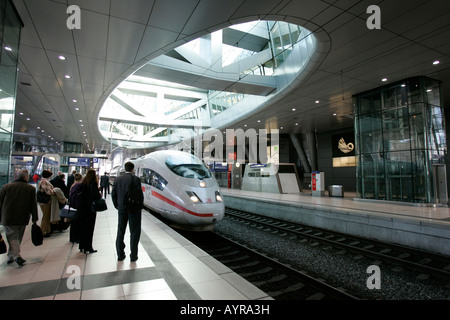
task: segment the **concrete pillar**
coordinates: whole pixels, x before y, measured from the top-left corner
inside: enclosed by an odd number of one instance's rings
[[[305,170],[305,172],[310,173],[311,171],[311,167],[303,147],[301,143],[296,134],[290,133],[289,135],[294,146],[301,161],[302,165]]]

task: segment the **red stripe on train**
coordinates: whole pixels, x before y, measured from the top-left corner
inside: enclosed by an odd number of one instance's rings
[[[215,216],[211,213],[202,214],[191,211],[178,204],[171,200],[158,193],[153,190],[152,190],[151,194],[155,197],[187,213],[195,216],[202,217],[212,217]]]

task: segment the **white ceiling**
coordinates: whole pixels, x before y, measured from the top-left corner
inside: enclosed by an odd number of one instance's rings
[[[450,2],[446,0],[399,0],[393,1],[365,0],[96,0],[12,0],[25,24],[22,31],[14,140],[28,145],[55,146],[57,141],[81,142],[86,150],[110,150],[110,144],[101,135],[97,127],[98,114],[104,101],[120,82],[150,60],[190,40],[230,25],[258,19],[283,20],[301,25],[330,39],[329,47],[324,60],[309,78],[299,83],[281,99],[268,106],[261,112],[234,125],[236,129],[245,125],[256,129],[265,126],[285,128],[280,132],[325,131],[352,126],[352,95],[384,85],[381,79],[386,76],[388,84],[408,77],[422,75],[441,80],[445,104],[450,100]],[[369,30],[366,26],[368,5],[377,4],[381,9],[381,30]],[[69,16],[66,12],[69,3],[81,7],[81,30],[70,30],[65,26]],[[61,54],[67,58],[64,62],[57,58]],[[436,59],[442,62],[436,66],[432,64]],[[64,79],[65,74],[71,75],[71,79]]]

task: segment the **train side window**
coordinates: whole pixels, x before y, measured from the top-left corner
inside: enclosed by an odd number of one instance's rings
[[[167,181],[159,174],[154,171],[152,171],[152,181],[151,185],[156,188],[162,191],[166,187],[167,183]]]
[[[141,183],[150,184],[151,184],[151,170],[149,169],[143,169],[142,172],[142,176],[140,177],[141,179]]]
[[[166,187],[167,183],[167,182],[161,175],[154,171],[150,169],[144,168],[146,169],[142,169],[143,177],[141,177],[141,182],[152,186],[162,191]]]

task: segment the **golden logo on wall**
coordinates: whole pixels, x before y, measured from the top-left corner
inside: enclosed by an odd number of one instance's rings
[[[348,153],[354,150],[354,146],[353,143],[350,143],[346,144],[344,138],[341,138],[339,141],[338,146],[339,150],[343,152],[344,153]]]

